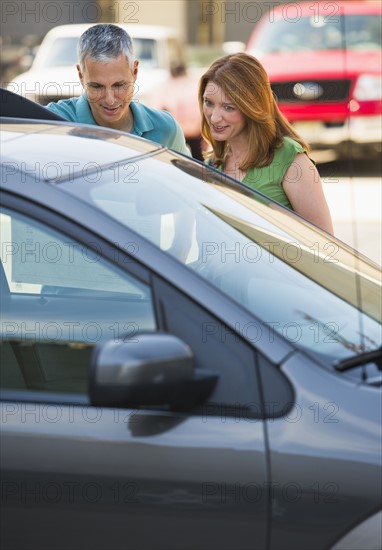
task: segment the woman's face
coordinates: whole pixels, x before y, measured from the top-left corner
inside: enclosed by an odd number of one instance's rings
[[[245,116],[239,109],[229,96],[225,94],[222,88],[212,81],[208,81],[203,96],[203,112],[211,131],[212,137],[218,141],[226,141],[231,142],[239,137],[246,136],[246,120]]]

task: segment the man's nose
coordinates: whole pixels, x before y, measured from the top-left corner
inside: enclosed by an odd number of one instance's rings
[[[109,105],[113,105],[115,101],[115,96],[113,88],[110,87],[105,89],[105,94],[104,101]]]

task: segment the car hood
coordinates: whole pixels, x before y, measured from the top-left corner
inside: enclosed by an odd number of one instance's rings
[[[365,51],[359,52],[342,50],[340,51],[296,52],[286,52],[267,54],[263,54],[254,51],[248,52],[258,57],[264,66],[268,74],[271,81],[280,80],[288,80],[314,78],[343,78],[344,76],[353,77],[361,73],[381,74],[381,68],[382,62],[381,55],[381,51]]]
[[[39,95],[55,97],[60,96],[65,98],[82,95],[82,88],[76,68],[72,66],[62,66],[37,69],[32,69],[19,75],[10,82],[7,87],[9,90],[22,96]],[[146,94],[165,82],[168,78],[168,72],[164,69],[155,69],[140,67],[138,77],[136,84],[136,97],[142,98]]]

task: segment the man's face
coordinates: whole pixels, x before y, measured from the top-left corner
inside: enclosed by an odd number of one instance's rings
[[[116,58],[107,62],[102,62],[96,61],[87,56],[84,61],[84,67],[83,72],[78,64],[77,68],[80,80],[87,96],[94,119],[100,125],[111,128],[130,132],[133,122],[132,114],[129,108],[130,103],[134,93],[134,86],[138,72],[138,61],[134,61],[133,70],[129,65],[124,55],[121,55]]]

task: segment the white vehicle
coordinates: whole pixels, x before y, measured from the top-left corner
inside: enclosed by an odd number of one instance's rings
[[[39,48],[35,58],[29,70],[19,75],[7,85],[7,89],[43,105],[47,105],[49,102],[81,95],[82,89],[76,69],[77,59],[77,45],[80,35],[93,24],[70,24],[55,27],[46,34]],[[169,76],[185,65],[184,47],[175,30],[165,27],[133,24],[129,25],[122,25],[133,39],[136,58],[140,61],[138,78],[136,85],[136,99],[141,99],[157,86],[168,80]]]

